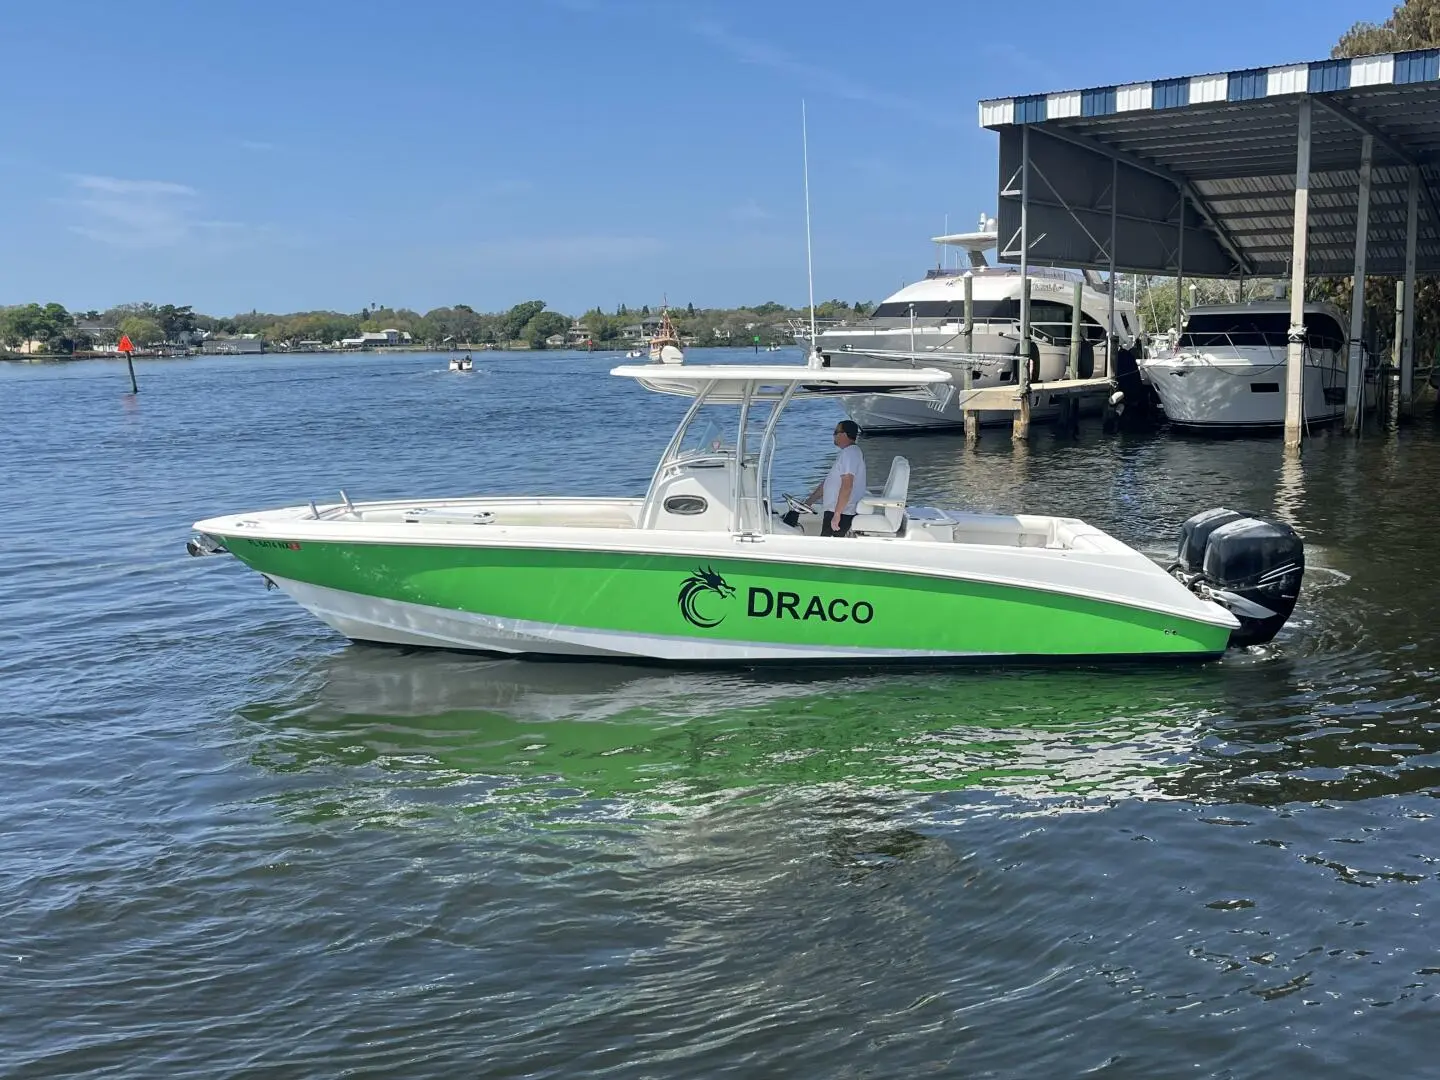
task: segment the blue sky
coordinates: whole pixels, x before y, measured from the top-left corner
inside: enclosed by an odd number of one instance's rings
[[[1354,20],[1386,18],[1389,0],[1212,0],[1201,7],[1145,2],[891,5],[777,0],[485,0],[185,2],[34,0],[6,5],[6,133],[0,159],[0,304],[55,300],[77,310],[139,300],[191,304],[206,312],[467,304],[485,311],[540,297],[560,311],[660,302],[705,305],[803,301],[806,288],[799,103],[808,103],[816,298],[879,299],[936,262],[932,234],[970,228],[994,207],[996,136],[977,127],[977,99],[1321,58]]]

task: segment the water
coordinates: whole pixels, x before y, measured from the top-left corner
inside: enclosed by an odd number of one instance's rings
[[[0,688],[7,752],[0,767],[0,1073],[12,1077],[606,1076],[1280,1076],[1435,1075],[1433,1027],[1440,958],[1429,922],[1437,907],[1440,651],[1433,515],[1440,442],[1428,418],[1393,440],[1318,437],[1288,471],[1276,443],[1143,436],[1061,443],[1042,430],[1019,451],[997,432],[972,455],[953,437],[866,440],[872,473],[899,451],[911,458],[913,502],[1079,515],[1154,554],[1166,553],[1184,516],[1212,504],[1279,511],[1304,532],[1312,565],[1297,615],[1272,648],[1203,665],[1012,672],[690,673],[614,665],[536,664],[348,645],[231,560],[185,558],[189,523],[207,515],[332,497],[343,486],[353,499],[483,492],[640,494],[682,404],[604,375],[614,356],[480,354],[475,374],[449,374],[439,356],[252,357],[142,363],[134,400],[121,364],[0,365]],[[828,462],[835,403],[797,405],[782,440],[781,488],[805,492]]]

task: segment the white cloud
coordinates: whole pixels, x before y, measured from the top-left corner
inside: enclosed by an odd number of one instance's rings
[[[259,140],[242,139],[238,141],[238,146],[243,149],[254,152],[265,153],[276,151],[278,147],[275,143]]]
[[[968,115],[962,117],[961,111],[943,108],[934,108],[926,103],[878,90],[848,76],[811,63],[768,42],[739,36],[713,21],[699,21],[691,25],[691,31],[743,63],[768,68],[790,76],[807,89],[819,93],[903,112],[930,123],[948,127],[972,127]]]
[[[228,246],[258,231],[241,223],[203,218],[199,191],[185,184],[156,180],[134,180],[94,175],[71,176],[72,193],[63,202],[79,212],[81,220],[69,226],[70,230],[96,242],[130,248],[158,248],[223,243]]]

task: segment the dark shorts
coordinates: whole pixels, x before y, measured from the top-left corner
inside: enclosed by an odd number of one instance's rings
[[[848,535],[855,515],[840,515],[840,527],[838,532],[831,529],[832,514],[826,511],[823,515],[821,536],[842,536]]]

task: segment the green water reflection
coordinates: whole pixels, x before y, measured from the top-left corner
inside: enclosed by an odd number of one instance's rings
[[[663,811],[724,791],[829,785],[914,792],[992,789],[1039,801],[1164,796],[1158,781],[1186,767],[1199,729],[1216,707],[1214,667],[993,672],[864,673],[805,677],[760,673],[693,673],[607,665],[533,663],[349,646],[320,662],[286,691],[242,709],[254,763],[278,774],[302,774],[423,793],[453,788],[462,804],[550,809],[584,800],[633,799]]]

